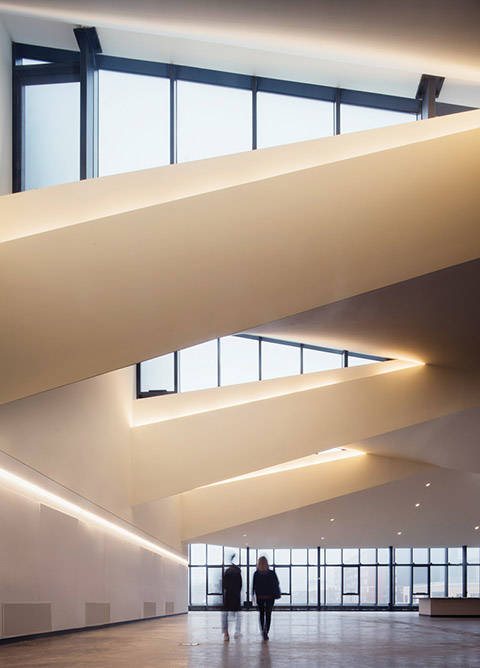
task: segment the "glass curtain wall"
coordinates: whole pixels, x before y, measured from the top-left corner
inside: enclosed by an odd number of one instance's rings
[[[259,556],[266,556],[279,579],[282,596],[276,605],[285,608],[363,609],[367,608],[392,609],[415,609],[421,597],[480,597],[480,547],[436,548],[274,548],[245,548],[192,544],[189,552],[190,596],[189,603],[192,608],[218,608],[222,603],[222,574],[232,561],[241,567],[243,581],[242,604],[246,609],[252,606],[251,586]]]

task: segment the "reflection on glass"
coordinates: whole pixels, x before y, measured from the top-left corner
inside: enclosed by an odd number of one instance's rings
[[[173,392],[175,390],[174,373],[174,353],[170,353],[141,363],[141,392],[147,392],[152,390]]]
[[[289,565],[290,563],[290,550],[288,549],[275,549],[275,564],[278,565]]]
[[[305,549],[292,549],[292,564],[302,565],[306,565],[307,563],[307,550]]]
[[[193,565],[206,565],[206,544],[190,544],[190,563]]]
[[[99,176],[139,170],[169,164],[170,158],[169,120],[170,106],[169,98],[170,92],[169,80],[163,78],[101,70],[99,74]]]
[[[317,568],[315,567],[308,567],[308,605],[318,605],[318,587],[317,585],[318,581]]]
[[[411,548],[395,548],[395,563],[400,564],[411,564]]]
[[[191,605],[206,605],[206,568],[203,567],[190,568],[190,579],[191,601]]]
[[[223,550],[222,546],[208,544],[207,549],[207,565],[221,565],[223,557]]]
[[[376,568],[373,566],[362,566],[360,570],[360,603],[366,605],[374,605],[376,601]]]
[[[80,177],[80,83],[64,83],[25,86],[25,190],[50,186],[77,181]]]
[[[431,566],[430,571],[430,597],[445,597],[446,593],[445,590],[446,566]]]
[[[418,564],[428,564],[429,560],[428,548],[413,548],[413,563]]]
[[[359,564],[359,548],[345,548],[343,551],[343,564]]]
[[[292,567],[291,572],[291,605],[307,605],[308,601],[308,576],[307,567]]]
[[[401,605],[410,604],[411,582],[411,568],[407,566],[395,566],[395,605]]]
[[[333,103],[329,102],[278,94],[259,92],[257,96],[257,148],[263,148],[333,135]]]
[[[476,565],[476,566],[469,565],[467,568],[467,597],[480,597],[480,566]]]
[[[413,595],[428,595],[428,567],[424,566],[418,566],[413,568]]]
[[[259,341],[235,336],[220,338],[221,385],[224,386],[248,382],[259,381]]]
[[[376,562],[376,550],[373,548],[363,548],[360,550],[361,558],[361,563],[364,564],[375,564]]]
[[[180,391],[184,392],[215,387],[217,386],[218,382],[217,351],[217,340],[213,340],[205,343],[182,350],[179,353],[180,385]]]
[[[178,163],[245,151],[252,149],[251,91],[219,86],[201,84],[183,81],[177,82]]]
[[[353,105],[341,104],[341,116],[340,129],[342,134],[381,127],[388,126],[415,121],[417,115],[409,113],[399,112]]]
[[[209,567],[207,570],[207,574],[208,594],[222,594],[222,579],[223,569],[220,567]]]
[[[463,597],[462,576],[462,566],[448,566],[448,597]]]
[[[306,348],[303,349],[303,372],[306,373],[342,368],[342,354],[332,353]]]
[[[388,566],[379,566],[377,576],[378,580],[377,593],[377,605],[385,605],[389,603],[390,595],[390,574]]]
[[[326,586],[325,601],[326,605],[340,605],[342,597],[341,586],[341,566],[327,566],[325,575],[326,581]]]
[[[262,380],[290,376],[300,374],[300,347],[262,341]]]

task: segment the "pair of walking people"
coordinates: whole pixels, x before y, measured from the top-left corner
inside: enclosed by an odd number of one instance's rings
[[[252,590],[253,596],[256,600],[259,612],[260,627],[264,640],[269,640],[268,634],[270,629],[272,612],[275,600],[281,596],[278,578],[274,571],[270,570],[266,556],[258,558],[257,569],[254,574]],[[223,579],[224,605],[222,627],[225,641],[229,641],[228,618],[230,611],[236,618],[235,637],[239,637],[241,633],[240,616],[241,602],[240,597],[242,586],[242,578],[240,568],[233,564],[225,571]]]

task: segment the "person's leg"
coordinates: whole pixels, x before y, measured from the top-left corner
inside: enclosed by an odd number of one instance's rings
[[[223,609],[222,614],[222,630],[224,634],[225,639],[228,639],[228,611]]]
[[[263,600],[258,600],[257,598],[257,603],[259,611],[260,619],[260,626],[262,633],[264,629],[265,617],[265,601]]]
[[[265,602],[265,620],[264,631],[267,635],[268,633],[270,628],[271,622],[272,608],[273,609],[274,602],[275,601],[271,600]]]
[[[235,637],[239,637],[241,634],[241,615],[240,611],[236,611],[233,613],[235,617]]]

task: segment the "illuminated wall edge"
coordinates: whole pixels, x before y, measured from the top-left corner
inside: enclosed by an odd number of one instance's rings
[[[122,526],[123,523],[129,526],[125,520],[115,517],[115,521],[106,518],[58,495],[33,482],[31,482],[17,472],[12,472],[3,467],[7,459],[11,459],[15,469],[20,466],[20,462],[8,457],[5,453],[0,453],[0,486],[13,490],[35,501],[41,502],[49,507],[106,530],[132,543],[149,550],[184,566],[188,566],[188,561],[186,557],[162,545],[146,534],[148,538],[143,537]],[[83,503],[91,504],[85,499],[79,497],[69,490],[65,489],[65,493],[73,495]],[[28,475],[40,476],[37,471],[28,470]],[[107,510],[98,508],[97,510],[111,517]],[[53,484],[53,481],[46,479],[48,483]]]

